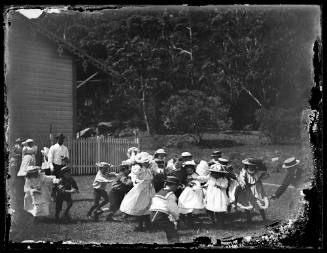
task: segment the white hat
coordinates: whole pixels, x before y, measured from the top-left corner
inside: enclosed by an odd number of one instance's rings
[[[192,161],[187,161],[182,164],[183,168],[185,166],[196,166],[196,162],[195,164],[194,160],[190,160]]]
[[[142,167],[140,165],[136,164],[132,166],[131,169],[131,173],[136,174],[134,175],[138,175],[141,174],[142,170]]]
[[[208,169],[209,171],[223,173],[228,174],[228,172],[223,168],[225,167],[217,163],[212,165],[211,165],[209,169]]]
[[[226,164],[230,161],[228,159],[222,158],[218,158],[218,162],[222,165],[228,165]]]
[[[37,172],[42,169],[41,168],[40,166],[27,166],[26,173],[30,173]]]
[[[106,162],[99,162],[95,164],[97,165],[96,166],[100,168],[107,168],[112,167],[114,166]]]
[[[184,152],[180,155],[183,157],[187,157],[192,156],[192,154],[188,152]]]
[[[300,160],[298,160],[294,157],[292,157],[287,159],[286,159],[283,164],[282,167],[283,168],[290,168],[299,164],[300,162]]]
[[[140,152],[142,153],[138,153],[135,157],[135,162],[138,163],[142,163],[151,162],[149,161],[153,158],[148,154],[150,153],[144,152]]]
[[[155,151],[155,154],[165,154],[167,153],[163,150],[165,149],[159,149]]]
[[[24,142],[26,143],[30,143],[35,141],[32,139],[28,139]]]

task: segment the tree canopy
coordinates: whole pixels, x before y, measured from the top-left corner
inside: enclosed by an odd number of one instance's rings
[[[78,122],[79,130],[93,124],[92,120],[104,121],[129,119],[134,125],[152,132],[167,132],[166,122],[169,104],[174,103],[171,109],[186,98],[181,97],[188,89],[187,97],[215,98],[217,103],[229,109],[227,115],[233,120],[232,128],[241,129],[248,125],[258,128],[255,115],[257,110],[268,110],[276,106],[284,108],[290,107],[300,110],[306,105],[304,98],[312,82],[311,66],[312,46],[318,33],[316,28],[318,13],[316,8],[280,7],[263,8],[225,7],[208,8],[192,7],[170,7],[126,8],[122,10],[107,10],[96,13],[85,13],[72,12],[46,15],[42,21],[45,26],[86,51],[95,57],[103,60],[123,77],[121,81],[113,80],[109,77],[101,76],[104,81],[98,84],[90,84],[78,90]],[[80,60],[77,76],[81,81],[97,71]],[[85,105],[85,100],[88,96],[94,99],[92,105]],[[168,131],[178,131],[173,126]]]

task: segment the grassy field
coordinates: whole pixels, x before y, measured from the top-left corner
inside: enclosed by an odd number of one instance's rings
[[[34,223],[32,217],[27,214],[25,221],[17,226],[11,226],[10,240],[15,241],[31,240],[38,241],[73,241],[85,243],[125,243],[129,244],[142,243],[166,243],[164,233],[158,231],[134,232],[135,221],[131,218],[126,222],[121,223],[107,222],[103,216],[99,222],[94,222],[86,220],[86,214],[92,203],[92,182],[95,176],[76,176],[75,178],[80,189],[80,193],[72,196],[75,201],[71,211],[71,215],[75,222],[74,224],[55,224],[52,219],[54,214],[52,213],[50,219],[38,223]],[[265,230],[265,226],[261,221],[261,216],[255,216],[252,224],[247,224],[242,217],[233,212],[232,217],[232,222],[223,228],[212,227],[206,215],[203,215],[196,220],[197,224],[193,228],[183,229],[179,231],[182,242],[191,242],[196,238],[202,236],[210,237],[213,243],[219,238],[234,237],[262,234]],[[271,172],[271,177],[263,182],[274,184],[280,184],[285,174],[285,170],[277,173],[270,167],[269,162],[275,155],[276,149],[281,154],[280,159],[282,160],[290,156],[296,156],[305,163],[306,161],[306,153],[301,146],[240,146],[231,148],[222,148],[223,156],[233,158],[236,167],[244,157],[251,156],[262,157],[266,162]],[[272,202],[270,207],[267,211],[267,216],[271,223],[278,221],[282,221],[296,216],[301,206],[296,200],[292,201],[298,196],[293,188],[289,188],[279,199]],[[188,149],[193,155],[195,159],[202,159],[209,160],[212,149],[202,149],[195,147]],[[276,190],[276,186],[265,185],[266,192],[269,196]],[[167,149],[170,157],[173,154],[179,154],[184,150],[174,149]],[[308,169],[307,178],[311,170],[310,162],[306,170]],[[146,150],[152,153],[155,150]],[[52,211],[54,208],[54,204],[52,204]]]

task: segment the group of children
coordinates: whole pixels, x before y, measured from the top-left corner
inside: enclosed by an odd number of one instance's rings
[[[162,149],[157,150],[153,156],[146,152],[141,152],[135,147],[128,149],[128,159],[122,162],[118,167],[119,173],[112,171],[113,165],[105,162],[97,163],[98,171],[93,182],[94,203],[86,214],[88,219],[97,221],[102,213],[106,213],[106,221],[121,221],[114,218],[115,213],[119,210],[123,213],[125,217],[129,215],[137,218],[138,224],[135,228],[136,231],[143,231],[153,224],[165,231],[169,243],[179,241],[177,230],[177,225],[181,223],[192,226],[195,215],[207,212],[213,224],[223,226],[228,219],[228,215],[233,207],[245,210],[248,221],[251,221],[251,210],[258,210],[263,220],[266,220],[265,210],[269,205],[269,199],[264,190],[262,180],[268,176],[266,167],[260,159],[250,157],[242,161],[243,167],[239,173],[235,173],[228,160],[221,157],[221,151],[214,151],[209,162],[202,160],[198,162],[194,161],[192,155],[188,152],[183,152],[180,157],[166,161],[166,152]],[[72,205],[71,193],[78,192],[78,186],[70,174],[70,169],[67,165],[61,169],[61,177],[48,176],[40,172],[40,167],[34,166],[29,166],[26,172],[25,193],[25,210],[36,216],[42,216],[49,215],[49,202],[52,184],[56,185],[56,210],[55,219],[59,221],[59,214],[61,210],[63,201],[67,201],[67,207],[62,218],[70,221],[69,210]],[[277,199],[292,181],[294,172],[290,172],[282,185],[270,199]],[[296,168],[300,161],[294,158],[290,158],[284,162],[283,168]],[[110,182],[111,187],[108,193],[106,189]],[[103,207],[109,203],[109,208]]]

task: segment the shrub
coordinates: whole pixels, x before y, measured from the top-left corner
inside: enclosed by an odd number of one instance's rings
[[[256,119],[259,123],[259,130],[263,132],[267,136],[271,139],[272,144],[284,143],[288,141],[292,138],[300,138],[300,132],[301,120],[300,113],[293,109],[287,109],[283,108],[273,107],[274,108],[267,109],[263,108],[256,111],[255,115]]]

